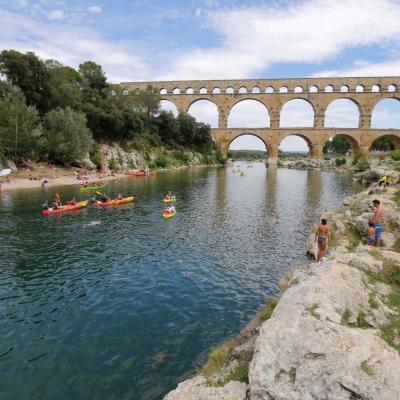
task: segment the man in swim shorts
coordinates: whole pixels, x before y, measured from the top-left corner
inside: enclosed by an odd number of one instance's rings
[[[327,222],[327,220],[323,218],[321,222],[317,228],[315,236],[318,243],[318,251],[316,259],[317,263],[323,257],[325,253],[327,248],[329,232],[329,228]]]
[[[378,199],[374,199],[372,203],[374,208],[375,208],[375,213],[372,219],[372,221],[374,224],[375,229],[376,245],[380,246],[382,239],[381,239],[383,223],[384,214],[384,210]]]

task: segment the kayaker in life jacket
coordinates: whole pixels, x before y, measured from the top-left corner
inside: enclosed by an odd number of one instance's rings
[[[70,205],[76,205],[77,203],[75,198],[72,198],[71,202],[70,200]]]
[[[45,210],[49,209],[49,206],[48,201],[45,201],[42,206],[42,209]]]
[[[104,195],[103,194],[100,198],[100,201],[103,203],[105,203],[111,200],[110,199],[108,196]]]
[[[119,200],[122,200],[123,199],[123,195],[122,192],[119,192],[117,196],[118,201]]]

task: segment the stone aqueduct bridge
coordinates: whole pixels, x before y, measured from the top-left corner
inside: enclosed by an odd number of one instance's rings
[[[212,130],[213,137],[222,152],[226,154],[230,144],[235,138],[244,134],[251,134],[258,137],[266,144],[270,161],[277,159],[279,145],[284,138],[290,135],[296,135],[302,137],[308,144],[311,158],[320,160],[323,156],[322,149],[327,140],[334,135],[341,135],[346,137],[352,146],[354,154],[360,153],[367,157],[369,149],[374,140],[382,136],[389,136],[396,147],[400,149],[400,130],[394,129],[371,129],[371,119],[372,111],[379,101],[386,98],[394,98],[400,100],[400,76],[395,77],[365,78],[314,78],[292,79],[250,80],[168,81],[140,82],[124,82],[120,84],[126,94],[137,89],[145,89],[150,85],[160,90],[161,99],[170,101],[175,104],[179,112],[186,113],[192,104],[200,100],[209,100],[217,106],[219,114],[218,123],[218,128]],[[263,104],[267,108],[270,118],[270,128],[228,128],[227,124],[230,111],[237,103],[247,99],[255,100]],[[349,99],[357,105],[359,112],[359,123],[358,128],[349,129],[337,128],[328,128],[324,126],[325,112],[330,103],[338,99]],[[309,128],[280,128],[280,114],[284,104],[293,99],[304,99],[314,108],[314,126]]]

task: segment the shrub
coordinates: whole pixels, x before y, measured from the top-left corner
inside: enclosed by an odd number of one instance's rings
[[[117,160],[113,157],[109,160],[109,164],[108,165],[110,170],[115,171],[119,168],[118,167]]]
[[[170,160],[168,155],[164,153],[160,153],[155,160],[155,164],[157,168],[168,168],[170,165]]]
[[[396,161],[400,161],[400,149],[399,149],[392,151],[390,155],[392,159]]]
[[[346,163],[346,158],[337,158],[335,161],[335,165],[338,166],[345,165]]]
[[[264,321],[268,320],[271,316],[278,302],[278,299],[273,297],[269,297],[271,298],[268,298],[264,307],[260,310],[259,314],[259,318],[263,321]]]

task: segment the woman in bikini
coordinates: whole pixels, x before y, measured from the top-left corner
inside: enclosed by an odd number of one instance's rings
[[[318,251],[316,259],[317,262],[321,260],[325,253],[327,248],[329,233],[329,228],[327,224],[327,220],[325,219],[321,219],[321,223],[318,225],[315,236],[318,244]]]

